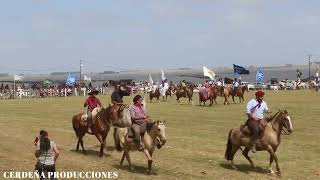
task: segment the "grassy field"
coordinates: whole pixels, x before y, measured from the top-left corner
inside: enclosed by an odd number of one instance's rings
[[[48,130],[51,139],[55,141],[61,153],[57,166],[57,171],[118,171],[120,179],[277,179],[276,175],[271,175],[266,172],[269,162],[269,156],[267,152],[261,152],[254,154],[249,154],[253,159],[257,167],[255,171],[251,170],[248,161],[238,152],[235,157],[235,162],[240,171],[232,170],[228,162],[224,159],[224,155],[228,133],[231,128],[238,127],[246,118],[244,112],[245,104],[232,104],[228,106],[222,105],[222,99],[218,99],[218,105],[211,107],[199,107],[197,95],[193,105],[189,104],[184,99],[179,106],[173,98],[168,102],[148,103],[148,112],[154,120],[166,120],[167,143],[163,148],[154,152],[154,164],[153,168],[157,175],[147,176],[145,172],[147,165],[147,161],[142,153],[135,152],[131,153],[132,164],[136,167],[134,172],[129,172],[126,160],[124,168],[118,165],[122,154],[114,150],[112,136],[113,129],[109,134],[104,157],[98,157],[99,143],[95,137],[86,135],[84,139],[84,145],[89,154],[84,156],[81,152],[75,152],[77,140],[71,125],[71,117],[76,113],[83,110],[84,97],[76,97],[41,99],[0,100],[0,172],[7,171],[29,171],[34,169],[35,161],[33,140],[41,128]],[[277,92],[267,92],[265,97],[270,109],[274,112],[281,108],[287,108],[292,120],[294,131],[290,136],[282,136],[282,141],[277,152],[280,164],[283,171],[283,179],[320,179],[320,93],[308,91],[279,91]],[[99,96],[106,106],[110,101],[109,96]],[[246,103],[252,97],[254,92],[249,92],[245,98]],[[131,98],[127,97],[125,102],[131,102]]]

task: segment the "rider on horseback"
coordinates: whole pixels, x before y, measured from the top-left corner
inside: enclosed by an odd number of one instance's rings
[[[217,82],[217,86],[219,89],[221,97],[224,90],[224,83],[223,78],[219,78]]]
[[[239,88],[239,84],[240,85],[238,80],[236,77],[233,82],[233,92],[234,96],[236,96]]]
[[[92,112],[94,108],[98,107],[102,107],[100,100],[95,96],[100,92],[96,90],[92,90],[88,92],[89,97],[86,100],[84,104],[84,107],[87,107],[88,105],[87,112],[87,117],[88,127],[88,131],[92,130],[91,129],[92,124],[93,126],[92,116]]]
[[[130,112],[132,124],[132,128],[134,132],[134,141],[140,146],[139,150],[141,151],[144,149],[144,145],[143,141],[140,140],[143,138],[140,138],[146,130],[147,124],[148,123],[150,119],[148,115],[147,117],[144,110],[143,110],[141,102],[142,102],[142,98],[140,95],[136,95],[133,100],[133,104],[130,108],[129,110]]]
[[[246,113],[248,116],[247,125],[252,134],[251,138],[251,142],[252,152],[255,153],[256,151],[256,145],[259,135],[259,123],[263,118],[264,120],[264,113],[268,113],[271,114],[265,101],[263,101],[263,97],[265,93],[262,91],[260,90],[255,93],[256,98],[251,100],[247,103],[246,109]]]
[[[180,83],[180,85],[183,90],[186,95],[187,93],[186,81],[184,80],[183,79]]]

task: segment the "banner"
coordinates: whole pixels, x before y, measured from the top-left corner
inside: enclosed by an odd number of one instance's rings
[[[18,75],[14,75],[14,81],[21,81],[23,78],[23,76]]]
[[[148,83],[151,85],[153,85],[153,80],[150,74],[149,73],[149,78]]]
[[[73,73],[69,73],[68,77],[66,81],[66,85],[69,86],[74,86],[76,82],[76,75]]]
[[[256,82],[259,83],[264,83],[264,74],[261,68],[259,68],[256,73]]]
[[[241,66],[233,64],[234,72],[236,74],[240,74],[238,75],[245,74],[250,74],[249,70],[248,70]]]
[[[301,78],[302,73],[303,74],[298,68],[296,74],[297,72],[297,78]]]
[[[208,77],[212,80],[214,80],[215,76],[215,73],[211,70],[204,66],[203,65],[203,70],[205,78],[206,77]]]
[[[91,81],[91,77],[89,77],[85,75],[84,76],[84,81]]]
[[[164,73],[163,69],[162,71],[161,69],[161,80],[164,81],[166,79]]]

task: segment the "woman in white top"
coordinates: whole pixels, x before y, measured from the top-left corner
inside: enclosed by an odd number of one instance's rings
[[[40,132],[40,143],[38,143],[38,138],[36,138],[35,143],[36,147],[37,146],[36,150],[35,155],[37,159],[37,163],[35,169],[39,172],[40,178],[40,179],[44,179],[49,178],[47,174],[43,174],[47,177],[42,177],[43,172],[45,173],[52,172],[52,175],[55,171],[55,163],[58,158],[59,154],[59,152],[53,140],[52,142],[48,137],[48,133],[46,131],[42,130]],[[52,177],[51,175],[50,179],[54,179],[53,175]]]

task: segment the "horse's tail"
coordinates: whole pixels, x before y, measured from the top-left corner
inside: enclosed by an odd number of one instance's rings
[[[73,128],[77,137],[79,137],[79,133],[78,135],[79,131],[79,126],[78,122],[79,124],[78,119],[79,116],[77,114],[73,116],[72,121]]]
[[[232,145],[231,138],[231,134],[233,130],[234,129],[231,129],[228,136],[227,144],[227,148],[225,154],[225,159],[230,160],[234,159],[233,158],[232,155],[233,157],[232,152]]]
[[[127,132],[127,128],[114,128],[114,137],[115,147],[117,151],[121,152],[123,149],[123,148],[122,144],[125,143],[125,140]]]

